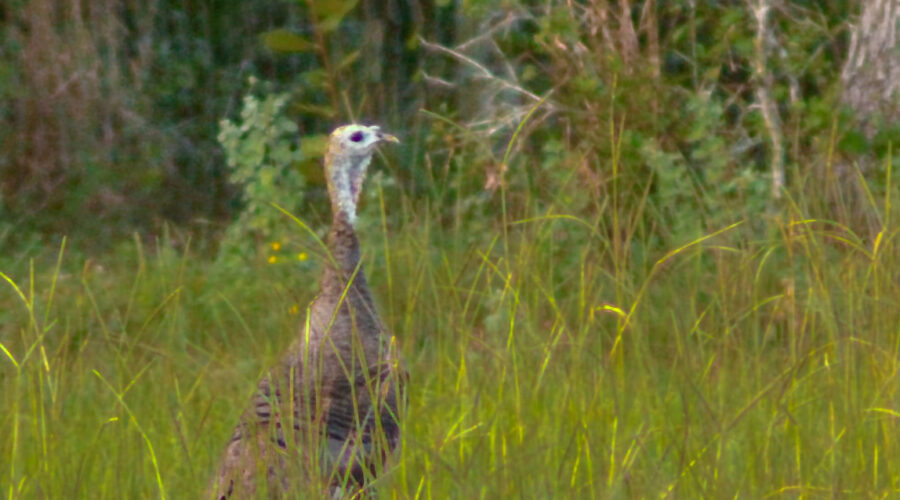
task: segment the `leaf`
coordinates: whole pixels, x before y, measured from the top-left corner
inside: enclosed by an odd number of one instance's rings
[[[361,52],[357,50],[350,53],[343,58],[339,63],[338,68],[342,70],[351,65],[357,60],[358,60]]]
[[[310,8],[319,22],[318,28],[323,32],[327,33],[335,30],[344,18],[357,4],[359,0],[314,0],[309,2]]]
[[[271,50],[278,52],[304,52],[314,49],[314,44],[302,37],[284,29],[272,30],[261,35],[264,45]]]
[[[313,0],[308,3],[311,10],[319,21],[323,21],[327,18],[337,17],[342,18],[357,5],[358,0]]]
[[[314,69],[302,73],[302,77],[309,86],[318,89],[327,89],[330,85],[329,74],[323,69]]]
[[[525,65],[521,75],[520,79],[525,82],[529,82],[533,80],[538,76],[538,72],[535,66],[530,64]]]

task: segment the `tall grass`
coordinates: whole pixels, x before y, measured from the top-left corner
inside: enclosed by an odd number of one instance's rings
[[[887,496],[900,490],[898,373],[900,354],[900,257],[888,161],[885,198],[871,198],[868,209],[881,226],[873,238],[807,212],[819,201],[794,195],[785,209],[765,220],[770,236],[758,237],[741,219],[663,249],[639,215],[640,204],[617,204],[617,192],[577,215],[565,212],[563,185],[550,208],[526,195],[509,204],[496,199],[512,195],[499,190],[489,205],[503,210],[484,220],[472,221],[458,205],[441,205],[456,184],[452,173],[437,179],[428,200],[389,195],[374,185],[378,206],[363,207],[371,216],[361,229],[369,277],[384,318],[396,335],[410,373],[402,450],[376,488],[382,498],[636,498]],[[317,268],[260,261],[238,269],[135,239],[100,263],[67,255],[66,249],[3,269],[0,297],[0,451],[0,484],[6,498],[193,498],[201,495],[227,440],[259,377],[301,329],[303,309],[316,291]],[[316,255],[314,242],[289,248]]]

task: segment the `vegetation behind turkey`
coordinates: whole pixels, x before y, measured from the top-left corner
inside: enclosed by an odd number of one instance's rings
[[[262,375],[299,334],[325,259],[320,242],[331,220],[319,165],[324,133],[345,122],[378,123],[402,142],[377,154],[361,200],[358,229],[369,286],[410,372],[400,451],[371,489],[375,498],[639,498],[888,497],[900,491],[900,215],[892,153],[900,136],[895,99],[864,112],[853,86],[867,74],[847,74],[861,8],[854,2],[774,2],[764,19],[757,16],[769,2],[543,2],[417,2],[410,14],[373,2],[228,2],[216,11],[160,0],[136,6],[111,2],[55,11],[55,0],[0,6],[0,387],[0,489],[6,498],[202,498],[231,433]]]

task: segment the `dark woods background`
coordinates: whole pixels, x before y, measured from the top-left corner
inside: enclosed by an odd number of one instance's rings
[[[397,188],[420,198],[436,195],[431,167],[448,170],[448,178],[465,179],[449,197],[474,197],[483,211],[495,213],[498,185],[508,189],[511,204],[578,213],[600,210],[613,174],[628,203],[643,204],[646,227],[661,238],[691,236],[739,218],[757,219],[782,202],[775,169],[783,170],[785,189],[820,192],[811,210],[862,227],[872,223],[855,207],[866,202],[858,174],[879,187],[889,144],[897,139],[897,100],[884,90],[898,70],[897,55],[871,40],[882,60],[865,57],[866,34],[878,34],[871,25],[855,43],[852,30],[865,22],[859,1],[606,1],[564,2],[425,0],[255,1],[5,0],[0,13],[0,254],[44,243],[55,246],[64,233],[88,251],[102,250],[133,232],[155,236],[167,225],[213,243],[246,206],[240,184],[230,177],[225,154],[217,139],[223,118],[239,120],[244,95],[288,94],[284,115],[297,125],[297,138],[314,138],[351,119],[380,124],[403,137],[403,148],[393,152]],[[313,148],[285,166],[300,172],[310,193],[320,189]],[[504,150],[515,128],[535,108],[523,129],[514,165],[504,163]],[[870,23],[880,23],[897,1],[870,2]],[[767,8],[764,24],[755,14]]]
[[[250,75],[272,82],[275,88],[292,90],[298,104],[318,106],[318,113],[291,113],[304,130],[321,131],[348,118],[338,98],[344,93],[366,118],[397,124],[413,114],[420,101],[409,79],[416,74],[417,53],[405,47],[415,32],[430,37],[439,32],[438,25],[453,26],[453,6],[438,9],[434,5],[396,6],[388,12],[382,2],[364,2],[313,52],[283,53],[268,49],[259,36],[280,27],[312,39],[318,33],[308,7],[304,2],[240,1],[189,2],[165,1],[15,1],[0,6],[0,34],[2,41],[0,84],[0,159],[5,230],[17,233],[87,233],[104,241],[135,229],[151,230],[164,220],[187,226],[201,220],[215,225],[230,219],[238,194],[227,181],[223,154],[216,140],[220,118],[236,114]],[[327,85],[307,83],[311,70],[329,68]],[[356,51],[357,63],[336,69],[327,65]]]

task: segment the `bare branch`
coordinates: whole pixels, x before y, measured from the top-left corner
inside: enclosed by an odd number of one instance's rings
[[[431,75],[423,70],[421,72],[426,83],[439,87],[451,89],[457,88],[455,84],[451,82],[436,76]]]
[[[771,144],[772,150],[771,166],[772,172],[772,198],[778,200],[784,187],[784,150],[780,117],[772,93],[773,77],[767,66],[767,41],[771,36],[768,24],[768,17],[771,6],[768,0],[747,0],[749,6],[755,17],[757,25],[753,71],[756,85],[755,91],[757,96],[758,104],[764,120]]]
[[[483,33],[460,44],[455,47],[455,51],[462,51],[466,50],[471,46],[479,43],[483,41],[493,41],[494,34],[508,27],[518,20],[525,18],[524,14],[510,11],[504,19]]]
[[[503,88],[514,91],[535,101],[541,101],[541,97],[516,84],[510,82],[493,74],[488,68],[472,58],[454,49],[443,46],[439,44],[429,42],[419,36],[419,40],[423,47],[429,50],[446,54],[471,67],[477,70],[478,74],[477,76],[500,84]]]

